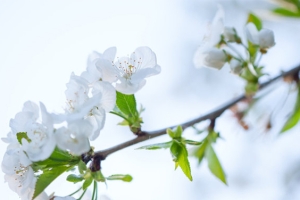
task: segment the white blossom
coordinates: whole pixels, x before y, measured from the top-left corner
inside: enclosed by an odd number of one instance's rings
[[[63,150],[69,151],[73,154],[76,155],[80,155],[89,151],[90,149],[90,144],[88,138],[89,136],[92,132],[93,128],[91,124],[88,121],[84,120],[80,120],[69,123],[68,122],[68,127],[62,127],[56,130],[55,135],[58,147]]]
[[[15,135],[14,137],[16,138],[16,134],[21,132],[26,133],[28,139],[22,138],[21,143],[21,149],[26,152],[27,155],[31,161],[39,161],[47,159],[53,151],[56,145],[55,140],[53,133],[53,122],[51,117],[49,113],[47,113],[45,106],[41,103],[40,108],[41,106],[42,123],[37,122],[39,115],[39,107],[34,103],[29,101],[24,103],[24,106],[22,111],[16,114],[15,118],[10,120],[10,124],[12,131]]]
[[[111,83],[117,81],[117,70],[113,67],[112,66],[116,53],[116,47],[112,47],[105,50],[103,54],[97,53],[99,52],[94,52],[90,54],[87,62],[87,66],[86,71],[84,71],[81,75],[81,77],[85,78],[91,84],[98,81],[106,81]]]
[[[221,35],[223,34],[224,30],[224,11],[221,5],[218,5],[218,9],[211,24],[209,24],[208,34],[207,32],[206,34],[203,42],[204,42],[206,46],[214,47],[216,45],[221,41]]]
[[[8,184],[10,189],[17,193],[21,198],[23,200],[27,200],[31,199],[36,180],[36,178],[33,171],[31,167],[32,162],[30,161],[26,155],[21,149],[20,147],[16,146],[16,144],[13,144],[9,145],[3,159],[1,166],[2,170],[5,174],[4,178],[5,180]]]
[[[203,66],[212,68],[216,69],[220,69],[223,67],[227,60],[227,57],[223,50],[211,47],[212,48],[207,47],[203,47],[201,48],[197,48],[199,49],[195,52],[194,59],[195,60],[193,60],[196,67],[203,67]]]
[[[70,81],[66,84],[67,88],[67,89],[65,92],[65,93],[67,100],[68,111],[71,112],[78,111],[81,107],[88,99],[89,89],[88,82],[83,78],[79,76],[77,76],[73,73],[72,72],[70,79]]]
[[[259,46],[261,49],[265,49],[273,47],[275,44],[274,34],[272,30],[266,29],[261,29],[259,32],[256,27],[253,23],[248,23],[246,26],[246,33],[248,40],[254,44],[259,45]]]
[[[122,93],[127,94],[133,94],[143,87],[146,83],[145,78],[161,73],[161,67],[157,63],[156,56],[154,52],[148,47],[138,47],[133,54],[129,57],[123,57],[119,58],[117,62],[115,62],[115,66],[118,70],[118,77],[120,82],[116,84],[116,90]]]

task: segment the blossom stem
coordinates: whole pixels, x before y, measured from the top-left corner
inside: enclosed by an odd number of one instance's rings
[[[257,60],[256,66],[258,66],[262,58],[263,54],[261,52]]]
[[[166,134],[166,129],[169,128],[171,129],[181,125],[183,129],[190,127],[191,127],[195,124],[201,122],[205,120],[214,120],[219,117],[222,113],[237,103],[247,98],[246,94],[243,94],[239,96],[226,103],[218,108],[212,111],[207,114],[203,115],[189,121],[176,125],[162,129],[154,131],[149,132],[147,131],[141,131],[141,134],[139,135],[135,138],[107,149],[94,152],[93,158],[99,158],[103,160],[108,156],[113,153],[128,147],[139,143],[156,137],[161,136]],[[281,78],[288,76],[293,75],[297,76],[300,70],[300,65],[298,66],[280,74],[269,80],[259,85],[259,90],[260,90],[271,84]]]

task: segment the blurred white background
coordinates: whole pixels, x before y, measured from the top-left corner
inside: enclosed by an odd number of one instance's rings
[[[158,62],[162,68],[162,74],[149,78],[145,87],[136,94],[137,101],[147,109],[143,114],[143,130],[155,130],[180,123],[206,113],[243,92],[243,81],[229,73],[229,67],[225,66],[220,72],[206,68],[194,69],[192,61],[193,55],[201,41],[208,22],[214,17],[218,2],[223,6],[226,14],[225,25],[235,26],[241,35],[249,11],[257,12],[261,16],[266,16],[265,10],[274,5],[261,0],[218,1],[214,0],[146,0],[142,1],[136,0],[93,0],[82,1],[78,0],[50,1],[26,0],[0,0],[0,89],[1,93],[0,114],[0,137],[5,137],[10,130],[9,122],[22,108],[23,103],[28,100],[44,102],[49,111],[62,112],[65,101],[64,93],[71,71],[78,75],[85,69],[87,56],[94,50],[102,52],[108,47],[117,46],[117,56],[127,56],[139,46],[148,46],[156,53]],[[300,199],[300,130],[299,125],[285,135],[277,137],[283,117],[274,119],[274,130],[267,133],[263,132],[264,120],[268,116],[267,108],[280,107],[289,87],[277,83],[275,92],[256,109],[261,118],[249,122],[252,127],[247,133],[237,123],[231,112],[225,112],[221,118],[217,120],[217,129],[225,140],[219,140],[215,146],[216,152],[227,175],[228,186],[224,185],[209,172],[205,160],[199,167],[195,158],[191,158],[192,173],[194,181],[190,182],[179,169],[174,172],[174,164],[168,151],[151,151],[133,150],[139,146],[170,140],[165,136],[133,146],[111,155],[102,164],[104,175],[119,174],[131,174],[134,178],[132,183],[108,182],[108,186],[102,185],[98,191],[113,200],[174,200],[185,199],[194,200],[198,199],[217,200],[247,199],[266,200]],[[299,64],[300,20],[282,19],[271,19],[269,17],[264,19],[264,26],[275,31],[276,46],[263,58],[262,62],[271,76],[278,74],[280,70],[288,69]],[[97,150],[104,149],[128,140],[134,137],[127,128],[115,126],[121,120],[110,114],[99,138],[93,144]],[[48,194],[55,193],[62,196],[73,192],[78,186],[66,182],[63,177],[51,185],[47,190]],[[10,200],[18,199],[17,195],[11,191],[4,181],[2,171],[0,173],[0,195]],[[189,128],[184,135],[190,139],[200,138]],[[284,111],[293,108],[293,93],[287,101]],[[1,155],[5,153],[6,145],[2,142],[0,146]]]

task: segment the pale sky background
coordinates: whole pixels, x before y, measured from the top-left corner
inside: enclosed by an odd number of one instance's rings
[[[117,56],[127,56],[139,46],[148,46],[156,53],[158,63],[162,68],[162,73],[148,79],[145,87],[136,94],[137,102],[145,107],[143,130],[154,130],[181,123],[205,113],[243,92],[243,82],[229,72],[229,67],[225,66],[221,71],[212,70],[207,68],[197,69],[193,67],[192,59],[195,51],[201,42],[207,23],[214,17],[218,2],[223,6],[226,14],[225,25],[235,26],[242,36],[248,10],[253,11],[265,17],[264,23],[265,27],[274,30],[276,45],[262,60],[271,76],[282,70],[290,68],[299,64],[300,20],[282,19],[270,20],[264,11],[273,5],[261,0],[253,1],[241,0],[237,1],[155,0],[136,1],[132,0],[86,1],[72,0],[57,1],[19,0],[0,0],[0,90],[2,94],[0,102],[0,137],[5,137],[10,130],[9,122],[22,108],[23,103],[28,100],[44,103],[49,111],[61,112],[65,102],[64,93],[71,71],[78,75],[85,70],[87,55],[95,50],[101,52],[112,46],[118,47]],[[108,182],[108,186],[101,184],[99,192],[113,200],[174,200],[185,199],[221,200],[243,199],[270,200],[300,199],[300,173],[300,130],[299,125],[285,135],[278,137],[277,133],[293,103],[294,94],[290,95],[283,109],[283,101],[288,89],[287,85],[275,84],[276,90],[249,115],[259,115],[258,119],[248,118],[252,129],[247,132],[240,128],[230,112],[226,112],[217,122],[216,128],[224,139],[217,142],[215,149],[226,173],[229,186],[224,185],[209,172],[205,161],[199,166],[194,158],[190,159],[194,181],[190,182],[179,169],[174,172],[174,164],[168,151],[143,151],[134,149],[143,145],[171,140],[165,136],[127,148],[108,157],[102,164],[104,175],[119,174],[131,174],[134,178],[132,183]],[[134,137],[127,128],[115,126],[121,119],[108,114],[106,125],[99,138],[93,144],[97,150],[104,149],[128,140]],[[48,195],[54,192],[59,195],[66,195],[74,191],[78,186],[66,182],[63,177],[51,185],[47,190]],[[0,174],[0,195],[6,199],[13,200],[20,199],[4,182],[2,171]],[[275,107],[278,117],[271,118],[275,129],[267,133],[263,133],[264,123],[269,115],[268,109]],[[200,139],[189,129],[183,134],[190,139]],[[0,151],[2,157],[7,145],[1,142]]]

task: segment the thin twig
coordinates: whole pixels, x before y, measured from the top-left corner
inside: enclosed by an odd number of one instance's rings
[[[237,103],[245,99],[246,99],[246,95],[244,94],[235,98],[216,109],[207,114],[198,117],[187,122],[162,129],[154,131],[149,132],[147,131],[141,131],[141,134],[140,134],[135,138],[126,142],[120,144],[107,149],[95,152],[93,156],[94,158],[97,157],[103,160],[109,155],[125,148],[144,141],[161,136],[166,134],[166,130],[167,128],[171,128],[171,129],[178,126],[182,126],[183,129],[187,128],[194,125],[195,124],[205,120],[214,120],[218,117],[225,111]],[[261,83],[259,88],[260,90],[264,88],[279,79],[286,76],[293,75],[297,75],[298,72],[299,74],[300,69],[300,65],[298,66],[280,74],[269,80],[263,83]]]

